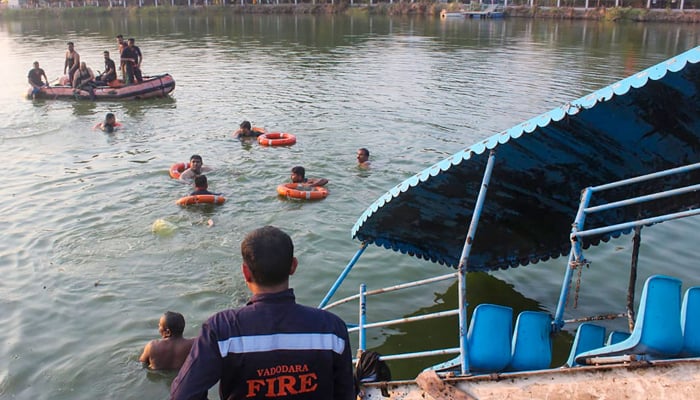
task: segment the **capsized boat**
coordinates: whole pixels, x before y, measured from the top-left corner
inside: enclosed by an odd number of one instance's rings
[[[367,208],[352,229],[352,236],[363,244],[319,305],[327,309],[352,301],[359,301],[359,320],[348,329],[359,334],[359,352],[366,351],[366,330],[450,315],[459,317],[458,347],[381,356],[386,361],[431,356],[447,356],[447,361],[427,369],[415,380],[363,384],[364,398],[381,398],[380,389],[385,388],[391,398],[460,398],[501,399],[622,397],[643,398],[696,398],[700,380],[700,286],[681,291],[682,282],[673,276],[653,275],[645,278],[638,311],[634,300],[641,229],[658,223],[700,215],[700,58],[700,46],[474,144],[396,185]],[[466,283],[468,272],[506,270],[556,258],[567,254],[556,311],[524,311],[516,315],[510,307],[494,304],[478,304],[469,319],[466,310]],[[607,313],[565,320],[573,276],[588,265],[584,250],[634,232],[634,242],[625,313]],[[330,303],[331,298],[367,247],[372,244],[450,267],[458,271],[420,281],[372,290],[362,285],[359,294]],[[367,322],[367,297],[447,279],[458,281],[459,299],[453,310],[376,322]],[[564,329],[577,330],[566,365],[552,365],[552,335]],[[595,321],[616,318],[628,318],[629,331],[608,331]]]
[[[117,86],[101,86],[95,87],[92,94],[87,89],[82,89],[75,91],[71,86],[65,85],[54,85],[42,87],[35,97],[38,99],[57,99],[80,100],[123,100],[144,99],[162,97],[168,96],[175,88],[175,81],[171,75],[166,73],[166,74],[144,77],[142,82],[132,84]],[[31,93],[32,89],[30,88],[26,97],[31,98]]]

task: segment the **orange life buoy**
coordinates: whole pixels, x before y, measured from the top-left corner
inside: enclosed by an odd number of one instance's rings
[[[188,168],[189,164],[190,163],[175,163],[170,167],[169,172],[171,178],[175,179],[179,179],[182,172],[183,172]]]
[[[289,183],[285,184],[281,184],[276,188],[279,195],[293,198],[311,200],[324,199],[328,194],[328,189],[321,186],[313,186],[295,183]]]
[[[252,127],[250,131],[255,132],[259,134],[258,136],[264,134],[268,133],[267,132],[264,128],[258,127]],[[241,131],[240,127],[238,130],[236,130],[233,134],[233,138],[238,137],[238,135]]]
[[[258,143],[262,145],[269,146],[287,146],[292,145],[296,143],[296,136],[292,134],[288,133],[274,132],[266,133],[262,135],[258,136]]]
[[[176,204],[183,206],[189,205],[200,204],[222,204],[226,201],[225,197],[218,195],[193,195],[187,196],[181,198],[176,201]]]

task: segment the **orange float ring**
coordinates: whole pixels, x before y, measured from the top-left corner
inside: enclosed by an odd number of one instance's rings
[[[314,200],[326,198],[329,192],[325,187],[319,186],[312,186],[295,183],[288,183],[286,184],[280,184],[277,188],[277,192],[279,195],[298,199]]]
[[[179,179],[182,172],[183,172],[189,167],[189,163],[175,163],[170,167],[169,172],[170,177],[174,179]]]
[[[264,128],[258,127],[253,127],[252,126],[251,131],[254,132],[261,134],[266,134],[267,132]],[[234,131],[235,132],[231,135],[235,138],[241,131],[240,127],[238,130]]]
[[[262,145],[269,146],[287,146],[292,145],[296,143],[296,136],[292,134],[288,133],[274,132],[266,133],[258,136],[258,143]]]
[[[199,204],[222,204],[226,201],[225,197],[218,195],[191,195],[180,198],[175,203],[182,206],[190,205]]]

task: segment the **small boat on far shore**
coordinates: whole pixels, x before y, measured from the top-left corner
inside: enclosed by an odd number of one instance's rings
[[[477,19],[482,18],[504,18],[505,14],[505,7],[501,4],[489,4],[485,3],[483,4],[477,4],[471,7],[467,10],[462,9],[458,11],[452,11],[442,10],[439,16],[443,19],[450,18],[473,18]]]
[[[129,100],[165,97],[175,89],[175,79],[168,73],[160,75],[145,77],[142,82],[133,84],[125,85],[99,86],[94,88],[91,94],[87,89],[74,90],[71,86],[65,85],[43,86],[35,96],[36,99],[57,99],[80,100]],[[32,88],[27,91],[27,98],[32,98]]]

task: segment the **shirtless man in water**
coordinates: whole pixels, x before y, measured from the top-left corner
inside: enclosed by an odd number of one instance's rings
[[[324,178],[305,178],[305,169],[300,166],[294,166],[291,171],[291,182],[301,184],[308,186],[325,186],[329,181]]]
[[[168,311],[163,314],[159,321],[159,332],[163,339],[152,340],[145,347],[139,361],[149,368],[155,370],[176,370],[181,367],[189,353],[195,339],[187,339],[182,336],[185,325],[185,320],[182,314],[175,312]]]
[[[357,152],[357,157],[358,167],[361,168],[367,168],[370,166],[369,155],[370,154],[368,149],[364,148],[360,148]]]
[[[194,154],[190,158],[189,168],[182,172],[179,179],[187,182],[192,183],[196,177],[203,174],[203,173],[212,171],[212,168],[203,165],[203,161],[200,155]]]
[[[233,134],[234,138],[246,138],[251,137],[255,138],[263,134],[257,130],[252,130],[252,126],[250,122],[246,120],[241,123],[238,130]]]

